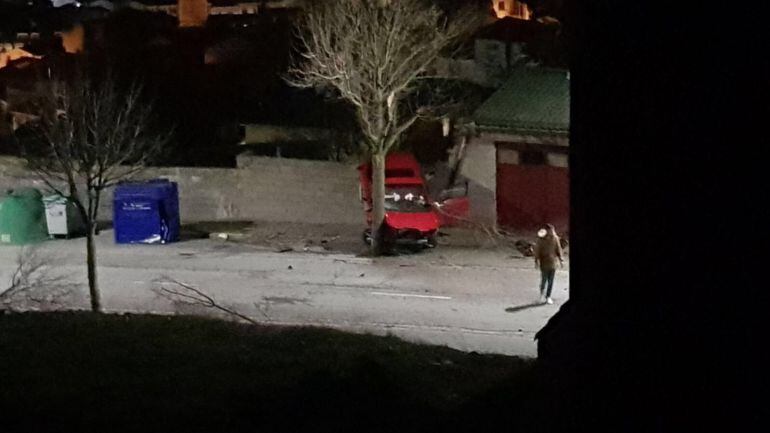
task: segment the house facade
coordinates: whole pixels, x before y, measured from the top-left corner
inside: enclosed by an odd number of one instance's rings
[[[474,222],[519,230],[535,229],[545,223],[553,223],[560,232],[569,232],[569,172],[568,161],[569,139],[569,76],[566,70],[524,66],[515,69],[502,87],[495,93],[475,112],[472,123],[466,128],[469,132],[461,137],[456,150],[460,161],[459,174],[468,181],[468,196],[470,204],[470,217]]]
[[[435,65],[437,75],[456,77],[488,88],[499,88],[505,81],[510,71],[524,63],[535,63],[558,67],[565,64],[562,54],[563,48],[559,45],[558,27],[536,20],[515,18],[508,15],[495,19],[480,28],[472,37],[472,58],[440,58]]]

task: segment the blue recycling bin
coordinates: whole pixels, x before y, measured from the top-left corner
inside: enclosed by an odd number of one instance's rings
[[[162,244],[179,241],[180,223],[178,189],[177,184],[166,179],[155,179],[144,182],[138,182],[122,183],[116,186],[113,198],[113,221],[115,237],[115,242],[119,244]]]

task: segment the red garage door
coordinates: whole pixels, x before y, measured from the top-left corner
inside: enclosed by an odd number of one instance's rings
[[[548,222],[554,224],[559,232],[567,234],[569,219],[569,187],[568,168],[549,165],[546,153],[522,152],[500,149],[498,153],[497,176],[497,211],[498,223],[502,226],[514,229],[529,230],[537,228]]]

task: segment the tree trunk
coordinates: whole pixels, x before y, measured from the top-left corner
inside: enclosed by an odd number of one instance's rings
[[[449,188],[453,187],[457,179],[461,165],[463,160],[465,149],[468,139],[467,135],[463,135],[461,142],[456,148],[456,152],[453,156],[451,160],[451,164],[450,175],[446,184],[444,188]]]
[[[384,205],[385,195],[385,159],[386,155],[383,151],[372,155],[372,221],[371,225],[372,241],[372,248],[371,250],[374,255],[379,255],[383,253],[385,248],[384,235],[383,225],[385,213]]]
[[[91,308],[93,312],[101,312],[101,300],[97,279],[95,238],[96,232],[96,222],[90,222],[87,234],[87,271]]]

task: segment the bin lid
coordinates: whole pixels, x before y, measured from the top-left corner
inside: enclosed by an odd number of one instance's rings
[[[27,187],[22,187],[20,188],[9,189],[5,192],[7,197],[23,198],[29,198],[39,200],[42,196],[41,192],[35,188]]]
[[[175,182],[171,182],[167,179],[153,179],[153,180],[142,182],[127,182],[118,184],[115,189],[113,196],[115,200],[124,199],[135,198],[139,197],[160,200],[171,198],[175,195],[177,190]]]
[[[51,204],[65,204],[68,202],[67,198],[57,194],[52,195],[44,196],[42,200],[46,205]]]

